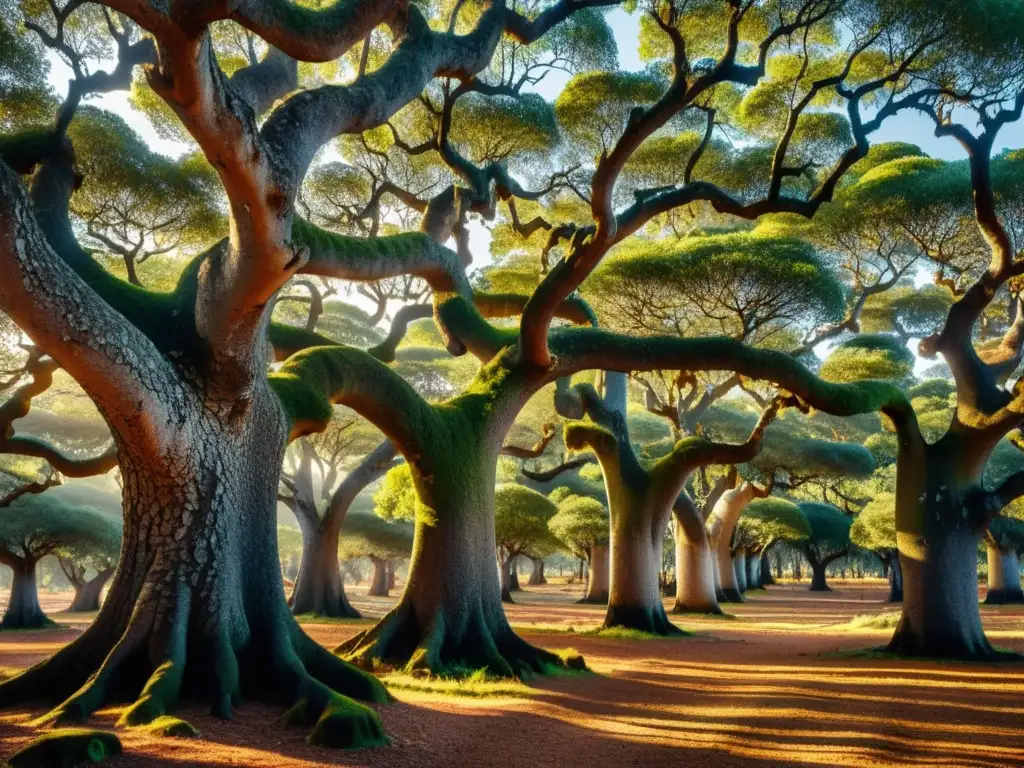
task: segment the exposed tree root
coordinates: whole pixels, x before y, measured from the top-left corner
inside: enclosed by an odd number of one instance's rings
[[[512,630],[502,614],[487,616],[480,607],[454,619],[439,610],[435,611],[429,625],[421,628],[409,603],[402,602],[374,626],[340,645],[335,651],[350,662],[364,668],[372,668],[379,664],[402,669],[409,674],[459,676],[482,670],[495,677],[529,678],[552,667],[567,667],[567,662],[557,655],[527,643]]]
[[[8,764],[13,768],[71,768],[75,766],[98,763],[122,751],[119,739],[113,733],[81,729],[61,729],[42,735],[10,757]]]
[[[886,651],[900,656],[962,660],[967,661],[999,661],[1006,656],[993,648],[980,628],[975,632],[961,632],[958,627],[952,627],[948,633],[930,632],[922,636],[912,630],[904,615],[897,627]]]
[[[619,628],[629,629],[652,634],[667,636],[676,636],[686,634],[670,622],[664,609],[660,603],[654,606],[648,606],[610,605],[603,625],[604,629]]]
[[[674,603],[671,613],[679,615],[726,615],[720,605],[691,607],[678,603]]]
[[[96,662],[104,632],[86,633],[53,658],[0,685],[0,706],[14,706],[48,695],[65,695],[53,682],[75,669],[96,669],[84,683],[39,722],[59,724],[82,723],[101,707],[131,700],[118,725],[135,727],[165,724],[175,734],[194,730],[186,723],[167,717],[183,694],[209,699],[214,715],[228,718],[243,694],[275,699],[290,707],[288,721],[313,726],[309,743],[337,747],[365,747],[387,743],[378,713],[347,696],[380,704],[390,700],[385,688],[375,677],[342,661],[308,638],[281,605],[280,617],[252,629],[245,643],[236,648],[227,630],[215,624],[205,638],[189,635],[189,619],[195,619],[186,590],[182,590],[168,620],[157,621],[153,613],[138,610],[120,638],[109,646],[102,663]],[[197,626],[190,627],[195,636],[203,634]]]

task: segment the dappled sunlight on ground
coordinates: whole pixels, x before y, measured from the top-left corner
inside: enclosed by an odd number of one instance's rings
[[[1024,664],[915,663],[854,653],[886,642],[891,629],[852,629],[846,625],[855,617],[889,612],[899,607],[883,604],[884,585],[850,582],[827,594],[811,594],[802,585],[778,585],[742,604],[725,606],[734,618],[683,616],[671,617],[695,635],[681,639],[625,640],[583,634],[601,622],[603,607],[577,605],[578,585],[551,585],[520,592],[508,610],[511,622],[529,641],[554,649],[577,648],[596,674],[557,676],[536,681],[528,695],[517,694],[515,686],[496,687],[497,696],[450,696],[438,690],[393,690],[398,702],[380,709],[393,746],[358,752],[331,752],[305,745],[305,731],[284,728],[280,708],[258,704],[245,705],[234,722],[217,721],[203,710],[186,707],[180,714],[203,732],[201,742],[122,733],[126,754],[109,763],[118,766],[240,766],[294,768],[332,765],[443,766],[461,765],[598,766],[947,766],[961,768],[1024,765]],[[32,663],[74,637],[82,623],[72,628],[0,634],[0,667],[8,669]],[[329,648],[363,628],[393,605],[394,598],[367,598],[358,587],[349,596],[368,619],[305,624],[309,634]],[[1024,607],[982,607],[984,623],[997,645],[1024,652]],[[3,756],[31,737],[30,714],[19,713],[0,718]],[[116,711],[103,712],[95,719],[100,727],[113,727]]]

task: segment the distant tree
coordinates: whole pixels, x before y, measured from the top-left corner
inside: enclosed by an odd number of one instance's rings
[[[531,550],[534,546],[551,541],[552,535],[548,526],[557,511],[555,504],[543,495],[522,485],[505,483],[495,489],[495,530],[498,566],[501,570],[501,596],[503,602],[512,602],[510,591],[511,583],[511,570],[517,557]]]
[[[119,526],[110,528],[110,536],[105,540],[79,546],[57,555],[60,569],[74,589],[74,595],[68,612],[89,612],[99,610],[102,591],[113,574],[117,564],[120,547],[121,532]]]
[[[71,559],[115,547],[120,538],[120,522],[94,509],[72,506],[53,494],[23,495],[0,511],[0,562],[12,569],[14,575],[12,589],[2,624],[4,629],[40,627],[50,623],[41,610],[38,600],[36,569],[39,560],[48,555],[56,555]]]
[[[805,514],[797,504],[777,497],[755,498],[744,508],[737,527],[737,545],[745,551],[744,565],[747,589],[761,588],[762,558],[772,546],[781,541],[796,543],[808,538],[811,534],[810,526]]]
[[[142,285],[138,269],[152,257],[173,252],[179,257],[193,255],[217,240],[224,225],[220,187],[216,172],[200,154],[173,159],[152,152],[139,135],[120,116],[94,108],[80,108],[70,126],[69,136],[75,144],[83,182],[71,199],[71,209],[82,229],[85,242],[121,262],[119,269],[133,285]],[[152,285],[171,289],[186,261],[178,257],[170,270],[156,270]]]
[[[887,602],[902,602],[903,595],[902,569],[898,555],[895,521],[895,495],[888,491],[880,491],[859,512],[850,529],[850,539],[852,544],[878,555],[886,569],[890,586]]]
[[[341,525],[341,533],[339,543],[339,554],[344,559],[367,556],[373,564],[373,574],[368,594],[374,596],[388,596],[390,587],[389,575],[393,570],[394,561],[407,558],[412,550],[413,526],[406,522],[389,522],[374,514],[350,513]]]
[[[998,516],[992,520],[986,532],[985,538],[988,566],[988,587],[984,603],[991,604],[1024,603],[1024,595],[1021,588],[1020,555],[1024,548],[1024,521],[1013,517]]]
[[[810,536],[800,546],[812,570],[811,591],[830,591],[826,578],[827,565],[848,554],[850,546],[850,528],[852,524],[852,518],[833,505],[820,502],[803,502],[799,505],[810,525]]]
[[[609,577],[609,516],[605,505],[596,499],[577,495],[560,489],[549,495],[549,499],[556,501],[558,510],[548,523],[551,532],[574,556],[586,560],[589,565],[589,576],[585,594],[579,602],[586,603],[606,604],[608,600]]]
[[[358,612],[347,601],[338,561],[338,536],[345,517],[359,493],[393,466],[397,451],[391,442],[386,440],[372,447],[381,437],[376,430],[367,428],[357,417],[334,418],[328,429],[316,436],[298,441],[297,454],[290,469],[287,462],[281,473],[279,499],[294,513],[303,537],[303,549],[291,599],[291,611],[296,614],[311,613],[328,616],[358,616]],[[353,453],[360,455],[370,449],[363,459],[351,469],[339,483],[337,479]],[[314,486],[314,467],[319,469],[320,488],[318,494]]]

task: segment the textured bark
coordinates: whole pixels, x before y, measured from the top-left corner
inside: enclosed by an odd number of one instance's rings
[[[73,599],[67,612],[90,612],[99,610],[101,593],[114,572],[112,567],[101,571],[91,579],[74,585],[75,591]]]
[[[585,593],[582,599],[577,602],[584,603],[607,605],[609,598],[609,547],[605,545],[595,545],[591,545],[589,557],[589,577],[587,581]]]
[[[529,645],[512,631],[502,609],[494,525],[494,479],[500,443],[507,430],[469,419],[457,404],[446,411],[429,428],[423,438],[437,441],[436,450],[424,450],[421,461],[412,464],[418,495],[415,533],[407,583],[400,602],[378,624],[354,637],[336,650],[355,663],[368,666],[376,663],[439,674],[468,669],[483,669],[500,676],[521,676],[544,671],[546,665],[564,665],[560,657]]]
[[[376,679],[338,660],[303,633],[287,609],[278,561],[276,530],[276,485],[287,433],[281,406],[265,385],[257,388],[244,416],[213,402],[190,411],[179,441],[171,442],[161,461],[138,452],[122,452],[120,463],[124,484],[124,530],[120,561],[107,598],[95,620],[84,633],[50,659],[0,685],[0,707],[43,697],[69,697],[50,714],[58,722],[80,722],[121,695],[139,697],[122,717],[127,725],[149,722],[172,708],[182,695],[209,700],[215,714],[228,718],[241,696],[269,698],[293,707],[289,719],[315,726],[312,738],[378,744],[384,737],[377,714],[336,692],[383,703],[388,696]]]
[[[388,596],[389,592],[388,585],[388,561],[383,558],[372,556],[370,557],[373,567],[373,571],[370,586],[367,593],[370,596]]]
[[[977,572],[977,549],[981,536],[980,532],[953,529],[945,532],[937,531],[924,543],[917,545],[901,542],[900,551],[904,590],[903,615],[890,644],[890,649],[904,655],[952,658],[989,658],[994,654],[982,628],[978,603]]]
[[[1021,588],[1020,565],[1018,553],[1014,549],[1002,550],[991,542],[987,542],[988,578],[988,586],[984,603],[991,604],[1024,603],[1024,595]]]
[[[2,629],[27,629],[43,627],[53,623],[44,614],[39,604],[36,575],[37,558],[31,557],[19,557],[11,559],[5,558],[5,563],[11,567],[13,572],[12,585],[8,605],[2,620]]]

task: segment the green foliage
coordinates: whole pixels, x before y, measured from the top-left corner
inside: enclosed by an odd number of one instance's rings
[[[593,498],[575,495],[563,487],[549,494],[548,498],[557,505],[557,512],[548,522],[549,529],[559,541],[575,555],[584,556],[592,545],[606,545],[609,538],[609,514],[604,504]]]
[[[511,554],[528,552],[533,546],[549,544],[551,537],[548,524],[557,511],[555,504],[542,494],[524,486],[516,484],[502,484],[495,489],[495,528],[497,544]]]
[[[776,497],[770,497],[762,499],[753,499],[744,509],[738,524],[743,534],[762,546],[774,540],[796,541],[808,538],[811,534],[809,521],[800,507],[792,502]]]
[[[375,514],[385,521],[411,521],[415,519],[415,514],[417,498],[410,465],[404,462],[389,470],[385,475],[378,490],[373,497]]]
[[[776,421],[766,429],[759,454],[751,463],[752,467],[765,474],[781,472],[805,478],[819,478],[868,477],[875,468],[875,462],[871,454],[864,446],[849,442],[826,440],[808,436],[804,423],[815,419],[796,418]],[[723,400],[711,407],[702,421],[704,434],[710,439],[722,442],[738,443],[746,440],[758,418],[758,414],[733,400]]]
[[[844,306],[843,289],[834,273],[824,264],[812,246],[798,239],[737,232],[726,234],[692,237],[675,242],[639,241],[604,261],[585,284],[587,298],[595,304],[604,322],[630,332],[682,335],[726,335],[753,342],[765,342],[789,327],[810,327],[839,318]]]
[[[866,333],[877,334],[898,332],[902,336],[922,337],[932,332],[943,323],[954,300],[948,289],[932,285],[920,287],[902,286],[870,296],[865,303],[861,318],[861,330]]]
[[[895,494],[888,492],[881,492],[876,494],[858,514],[850,529],[850,541],[860,547],[874,551],[893,550],[897,548],[895,523],[896,515],[895,507],[896,503]]]
[[[85,225],[90,239],[102,250],[119,248],[129,252],[138,246],[137,258],[143,258],[150,252],[176,249],[185,253],[193,253],[223,236],[226,226],[222,210],[220,182],[212,167],[198,154],[175,160],[153,153],[142,138],[118,115],[98,109],[82,106],[69,127],[69,136],[74,143],[78,166],[85,180],[72,199],[72,209]]]
[[[915,359],[913,353],[897,337],[880,334],[861,334],[841,343],[826,357],[819,370],[819,376],[827,381],[846,383],[873,379],[890,380],[896,382],[906,382],[912,374]]]
[[[617,140],[626,124],[630,112],[634,107],[651,104],[660,97],[666,86],[662,79],[653,72],[635,73],[600,71],[591,71],[577,75],[568,83],[555,102],[555,113],[559,124],[568,135],[595,151],[610,146]]]
[[[49,65],[36,34],[24,28],[23,4],[13,0],[0,0],[0,130],[8,131],[23,129],[27,126],[40,124],[52,117],[56,104],[54,95],[47,81]]]
[[[853,519],[836,507],[830,504],[819,502],[802,502],[798,505],[805,515],[810,526],[810,543],[822,552],[839,551],[847,547],[850,542],[850,530]]]
[[[30,555],[38,558],[48,554],[61,554],[73,559],[84,559],[101,554],[111,558],[116,557],[120,546],[121,532],[121,520],[89,507],[74,506],[51,492],[41,494],[20,496],[0,516],[0,545],[19,556]]]
[[[339,557],[346,559],[362,556],[372,556],[384,559],[398,559],[406,557],[411,553],[413,536],[413,526],[407,523],[386,521],[377,515],[354,512],[348,512],[342,525],[339,540]]]
[[[535,153],[552,148],[559,138],[553,107],[537,94],[527,93],[516,97],[508,96],[485,97],[479,94],[470,94],[459,99],[453,111],[451,139],[465,156],[477,164],[500,161],[519,153]]]

